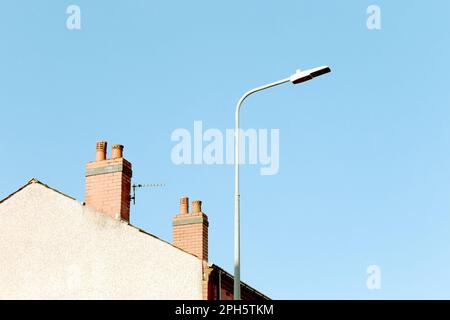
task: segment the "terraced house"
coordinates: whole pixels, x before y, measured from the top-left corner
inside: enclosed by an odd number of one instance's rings
[[[81,203],[35,179],[31,180],[11,195],[0,201],[0,299],[224,299],[233,299],[233,278],[229,273],[208,261],[208,217],[202,210],[202,201],[193,201],[191,211],[188,197],[181,198],[179,213],[175,215],[172,222],[173,234],[173,243],[167,242],[130,224],[130,194],[132,175],[132,164],[123,158],[123,145],[112,145],[111,159],[107,159],[107,142],[97,142],[95,160],[86,164],[86,181],[85,202]],[[269,299],[265,295],[242,283],[242,298],[246,300]]]

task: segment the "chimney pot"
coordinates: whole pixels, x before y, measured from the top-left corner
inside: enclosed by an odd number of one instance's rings
[[[192,203],[192,212],[194,213],[198,213],[202,212],[201,205],[202,205],[202,201],[198,200],[194,200]]]
[[[123,152],[124,146],[119,144],[115,144],[113,145],[112,146],[112,150],[111,159],[118,159],[123,157]]]
[[[107,142],[105,141],[98,141],[96,144],[96,156],[95,161],[101,161],[106,160],[107,144]]]
[[[189,198],[187,197],[181,197],[180,202],[180,214],[188,214],[189,212]]]

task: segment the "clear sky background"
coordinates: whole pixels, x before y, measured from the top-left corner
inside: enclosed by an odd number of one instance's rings
[[[210,221],[210,260],[233,272],[233,166],[173,165],[170,156],[172,131],[178,128],[193,130],[193,121],[202,120],[205,128],[233,128],[234,106],[241,94],[252,87],[283,78],[297,69],[329,64],[333,73],[300,86],[286,85],[251,97],[242,110],[243,128],[280,128],[280,172],[273,176],[260,176],[258,166],[242,167],[242,279],[273,298],[298,299],[320,298],[331,299],[450,298],[450,89],[449,1],[416,1],[293,1],[43,1],[3,0],[0,7],[0,199],[35,177],[83,202],[84,192],[84,164],[94,158],[96,140],[125,144],[125,156],[134,164],[134,183],[166,183],[166,188],[141,190],[131,214],[131,223],[171,242],[171,218],[178,212],[179,196],[202,199]],[[366,28],[366,8],[373,3],[382,7],[382,30],[372,32]],[[66,27],[66,7],[72,3],[81,6],[81,30],[69,31]],[[382,290],[366,289],[366,267],[380,265]]]

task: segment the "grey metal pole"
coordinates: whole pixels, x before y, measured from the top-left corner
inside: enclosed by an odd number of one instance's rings
[[[327,66],[324,66],[315,68],[304,71],[299,70],[288,78],[255,88],[247,92],[241,97],[236,106],[235,119],[236,126],[235,129],[235,195],[234,228],[234,300],[241,300],[240,271],[240,203],[239,180],[240,144],[240,111],[242,104],[246,98],[254,93],[279,85],[289,82],[296,84],[302,83],[310,80],[314,78],[330,72],[332,70]]]
[[[239,179],[240,146],[240,111],[242,104],[246,98],[254,93],[288,82],[292,79],[287,78],[259,87],[255,88],[245,93],[240,99],[236,106],[235,119],[235,190],[235,196],[234,227],[234,300],[241,300],[240,271],[240,202]]]

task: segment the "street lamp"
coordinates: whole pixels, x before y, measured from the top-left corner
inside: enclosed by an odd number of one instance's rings
[[[241,300],[240,279],[240,204],[239,181],[239,170],[240,148],[240,130],[239,121],[240,109],[242,104],[246,98],[255,93],[273,87],[289,82],[296,84],[302,83],[313,79],[314,78],[330,72],[332,70],[327,66],[320,67],[302,71],[298,70],[296,73],[289,77],[272,83],[255,88],[245,93],[240,99],[237,104],[235,116],[235,121],[236,125],[235,130],[235,201],[234,224],[234,300]]]

